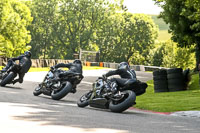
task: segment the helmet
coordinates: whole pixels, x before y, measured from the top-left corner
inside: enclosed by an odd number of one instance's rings
[[[118,65],[118,69],[130,69],[129,64],[126,62],[122,62]]]
[[[77,59],[76,58],[73,62],[73,63],[78,64],[82,64],[81,60]]]
[[[31,52],[30,51],[26,51],[25,50],[24,55],[30,58],[31,56]]]

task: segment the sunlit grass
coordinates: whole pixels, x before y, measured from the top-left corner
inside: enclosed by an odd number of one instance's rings
[[[170,39],[171,38],[171,34],[167,32],[169,31],[166,30],[160,30],[158,34],[158,40],[161,41],[165,41]]]
[[[35,68],[31,67],[29,71],[30,72],[35,72],[44,71],[48,71],[51,69],[49,67]],[[110,69],[108,68],[103,67],[91,66],[83,66],[83,70],[91,70],[104,69]],[[62,68],[65,70],[67,70],[67,68]]]
[[[50,67],[43,67],[37,68],[31,67],[29,70],[29,72],[34,72],[45,71],[49,71],[50,69]],[[91,70],[104,69],[111,69],[106,67],[90,66],[83,66],[83,70]],[[0,66],[0,70],[2,70],[3,66]],[[62,68],[65,70],[67,70],[67,68]]]
[[[137,108],[148,110],[163,112],[170,112],[181,111],[196,110],[200,110],[200,94],[199,79],[198,74],[196,74],[192,76],[192,80],[189,86],[189,89],[185,91],[170,92],[154,93],[154,91],[153,80],[146,82],[148,83],[148,87],[145,94],[142,95],[137,97],[136,103],[138,103],[134,106]]]

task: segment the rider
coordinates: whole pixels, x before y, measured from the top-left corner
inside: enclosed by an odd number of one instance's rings
[[[135,71],[130,69],[130,67],[128,63],[126,62],[122,62],[118,65],[118,69],[109,71],[109,72],[103,75],[101,75],[105,78],[106,78],[113,75],[118,75],[122,78],[112,78],[111,81],[115,81],[120,87],[120,84],[122,88],[123,86],[121,85],[124,85],[128,80],[132,80],[134,82],[139,83],[140,87],[136,89],[140,89],[138,90],[134,90],[136,93],[136,95],[140,95],[144,93],[147,86],[146,83],[142,83],[138,80],[137,80]],[[110,90],[113,91],[117,91],[115,90]],[[132,86],[131,87],[132,89]]]
[[[9,59],[7,64],[1,71],[1,72],[5,72],[12,66],[14,61],[19,60],[19,64],[20,68],[18,74],[19,74],[19,78],[14,80],[12,83],[15,84],[16,82],[23,83],[23,78],[25,74],[26,73],[27,73],[30,68],[32,64],[31,59],[31,52],[29,51],[25,51],[24,54],[21,55],[17,57]]]
[[[60,63],[56,65],[51,67],[51,69],[62,67],[66,67],[70,69],[69,70],[63,73],[59,74],[59,77],[61,77],[68,74],[69,73],[78,73],[82,74],[82,62],[78,59],[76,59],[72,62],[74,63],[63,64],[65,63]],[[76,88],[73,88],[72,91],[74,94],[76,92]]]

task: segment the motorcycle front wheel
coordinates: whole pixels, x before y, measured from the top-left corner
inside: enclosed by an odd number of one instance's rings
[[[34,97],[35,96],[39,96],[38,95],[42,94],[41,89],[42,88],[38,85],[33,92]]]
[[[120,113],[124,111],[130,107],[135,104],[136,96],[136,95],[133,91],[129,90],[124,90],[126,91],[122,91],[121,94],[121,98],[117,100],[113,101],[115,100],[111,100],[109,104],[109,109],[113,112]]]
[[[82,108],[87,106],[90,104],[88,102],[92,94],[92,91],[89,92],[85,94],[79,99],[77,103],[78,107],[82,107]]]
[[[1,86],[5,86],[7,84],[11,83],[13,79],[17,76],[17,74],[13,72],[10,72],[7,76],[3,77],[1,82],[0,83]]]
[[[51,94],[52,99],[57,100],[59,100],[66,96],[72,89],[72,84],[70,82],[66,82],[65,86],[58,91],[53,90]]]

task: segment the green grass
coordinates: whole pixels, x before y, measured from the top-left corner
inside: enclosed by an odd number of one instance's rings
[[[160,31],[161,30],[168,30],[169,29],[169,25],[166,24],[162,18],[158,18],[158,15],[151,15],[151,17],[156,25],[158,25]]]
[[[170,39],[171,38],[171,34],[167,32],[169,31],[166,30],[160,30],[158,34],[158,40],[161,41],[165,41]]]
[[[148,83],[148,87],[145,94],[142,95],[137,97],[136,102],[137,103],[135,107],[140,109],[156,111],[161,112],[170,112],[181,111],[196,110],[200,110],[200,96],[199,79],[198,74],[196,74],[192,76],[192,80],[189,86],[189,89],[185,91],[170,92],[154,93],[153,81],[152,80],[147,82]]]
[[[49,67],[37,68],[33,68],[31,67],[29,71],[30,72],[34,72],[45,71],[49,71]],[[89,66],[91,67],[87,66],[83,66],[83,70],[94,70],[101,69],[105,69],[105,67]],[[67,70],[67,68],[64,68],[64,70]],[[107,67],[106,69],[108,69]]]
[[[35,68],[31,67],[29,71],[30,72],[37,72],[44,71],[48,71],[51,69],[48,67]],[[83,70],[91,70],[104,69],[110,69],[105,67],[89,66],[83,66]],[[3,66],[0,66],[0,70],[2,70]],[[62,68],[65,70],[67,70],[67,68]]]
[[[169,25],[165,23],[163,19],[162,18],[158,18],[158,15],[151,15],[151,17],[156,25],[157,25],[159,29],[158,38],[159,41],[165,41],[170,39],[171,38],[171,34],[168,33]]]

